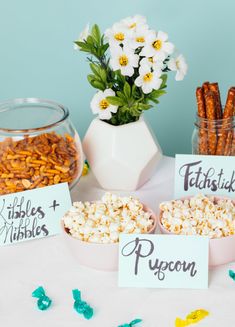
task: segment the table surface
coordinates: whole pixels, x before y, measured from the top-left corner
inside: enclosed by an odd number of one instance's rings
[[[215,327],[235,327],[235,315],[233,311],[235,300],[235,282],[228,277],[228,269],[235,269],[235,263],[223,266],[210,271],[209,290],[140,289],[132,288],[117,288],[117,273],[100,272],[79,266],[74,260],[62,238],[59,234],[58,236],[26,242],[16,245],[7,246],[0,248],[0,327],[7,327],[40,327],[72,327],[78,326],[115,327],[138,317],[143,319],[142,327],[173,327],[176,316],[183,317],[195,309],[202,308],[206,309],[210,312],[210,316],[199,323],[198,326]],[[157,210],[159,202],[172,198],[173,194],[174,162],[173,158],[164,157],[159,165],[153,178],[139,190],[131,193],[137,196],[154,210]],[[91,200],[98,199],[104,191],[100,188],[91,173],[82,178],[78,186],[72,191],[73,200]],[[72,289],[79,288],[85,300],[92,305],[96,313],[91,320],[87,321],[78,315],[73,309]],[[42,312],[36,309],[36,300],[31,297],[32,290],[42,284],[53,301],[53,305],[49,310]],[[122,195],[128,194],[125,192],[118,192]]]

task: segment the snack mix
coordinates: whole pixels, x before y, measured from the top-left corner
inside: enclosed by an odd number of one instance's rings
[[[208,197],[201,194],[185,200],[175,200],[161,203],[160,206],[161,212],[161,223],[164,228],[171,233],[187,235],[200,235],[207,236],[210,238],[219,238],[235,234],[235,205],[233,201],[229,199],[217,199],[212,196]]]
[[[150,212],[144,211],[143,204],[137,199],[130,197],[119,197],[111,193],[107,193],[102,197],[101,201],[91,202],[74,202],[72,208],[67,212],[63,218],[64,224],[67,231],[70,234],[75,238],[85,241],[95,243],[115,243],[119,241],[119,233],[137,233],[135,234],[146,233],[150,230],[154,223]]]
[[[4,141],[0,142],[0,195],[32,189],[64,182],[72,183],[76,178],[78,174],[78,162],[79,154],[73,138],[67,134],[62,136],[53,132],[30,137],[26,136],[22,139],[18,140],[14,140],[11,138],[6,138]]]

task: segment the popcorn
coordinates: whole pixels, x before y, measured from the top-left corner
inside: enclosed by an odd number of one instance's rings
[[[200,235],[207,236],[211,238],[220,238],[235,234],[235,205],[233,201],[229,199],[221,199],[217,200],[212,196],[209,197],[199,194],[188,200],[175,200],[161,203],[160,208],[162,212],[161,221],[164,228],[173,233],[187,235]]]
[[[63,218],[64,226],[73,237],[83,241],[94,243],[115,243],[119,242],[119,237],[120,233],[139,234],[146,233],[150,230],[154,223],[151,213],[144,211],[143,206],[139,200],[131,197],[119,197],[116,195],[109,193],[105,193],[100,201],[92,202],[74,202],[72,208],[67,212]]]

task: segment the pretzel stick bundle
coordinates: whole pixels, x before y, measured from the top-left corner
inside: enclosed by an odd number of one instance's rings
[[[199,145],[198,150],[199,154],[204,155],[206,155],[208,152],[208,147],[207,132],[207,128],[205,120],[206,118],[206,111],[204,97],[203,89],[200,87],[199,86],[196,90],[196,96],[198,108],[198,115],[201,119],[203,121],[199,123]]]
[[[199,122],[198,153],[206,155],[216,155],[235,156],[235,141],[234,122],[233,116],[235,116],[235,86],[229,89],[226,104],[223,113],[223,111],[218,83],[209,83],[208,81],[203,83],[202,87],[198,87],[196,90],[196,97],[197,101]]]
[[[217,135],[215,123],[216,115],[216,111],[214,94],[210,91],[206,91],[205,96],[206,114],[208,121],[208,149],[209,155],[215,155],[216,151],[217,143]]]
[[[232,121],[232,119],[234,111],[235,90],[235,89],[233,88],[229,88],[227,99],[223,115],[223,120],[221,128],[219,133],[219,137],[216,151],[216,155],[224,155],[224,151],[228,133],[229,125],[229,119],[230,117]],[[229,127],[232,128],[232,126]]]

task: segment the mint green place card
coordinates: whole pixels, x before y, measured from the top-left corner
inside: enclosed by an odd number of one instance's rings
[[[208,263],[209,239],[205,237],[197,236],[165,235],[135,234],[121,234],[119,248],[119,287],[137,287],[160,288],[178,288],[201,289],[208,288]]]
[[[235,157],[219,156],[193,155],[176,155],[175,166],[175,199],[184,196],[194,195],[198,193],[220,195],[235,197]]]
[[[71,207],[71,199],[67,182],[55,185],[7,195],[0,196],[0,245],[6,245],[15,243],[54,235],[60,233],[60,221],[63,216]]]

